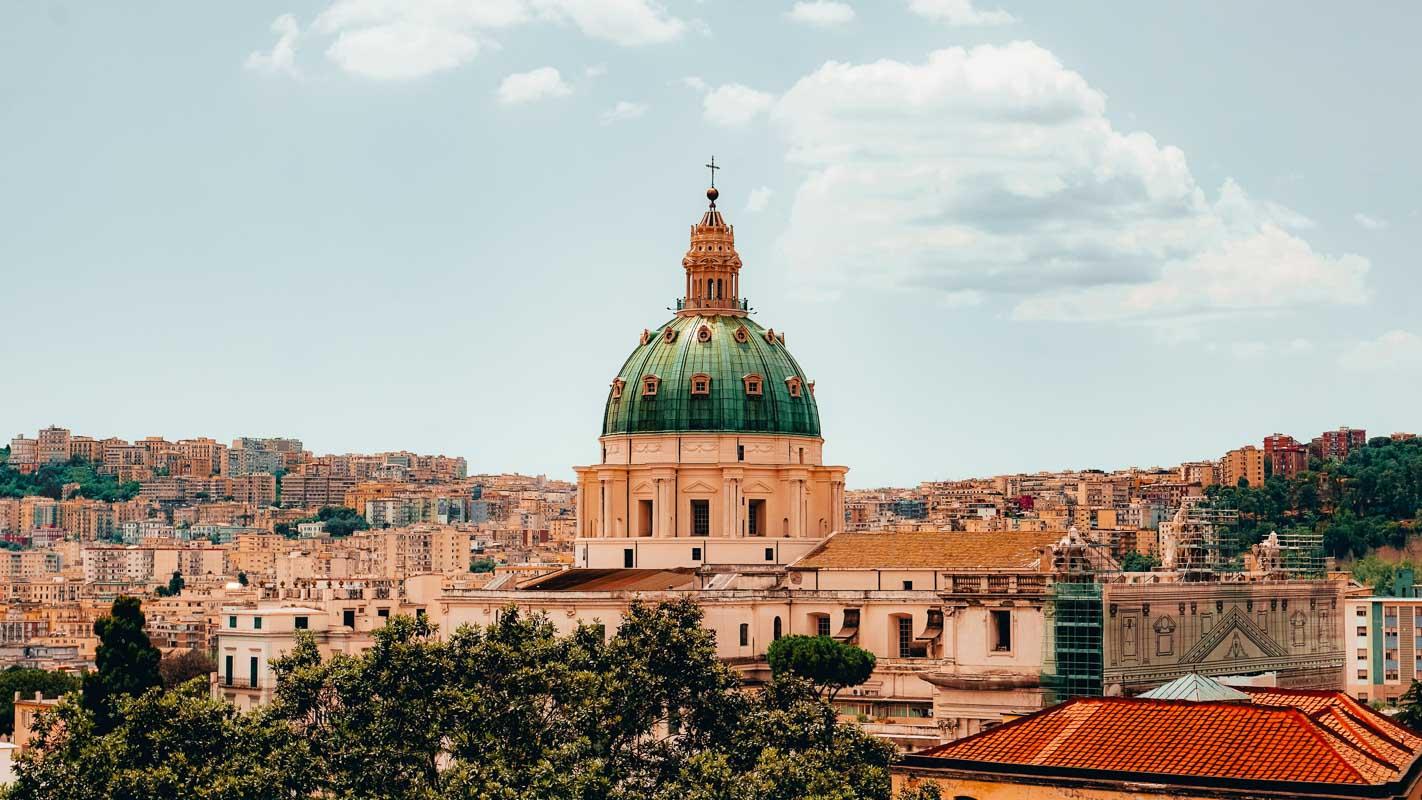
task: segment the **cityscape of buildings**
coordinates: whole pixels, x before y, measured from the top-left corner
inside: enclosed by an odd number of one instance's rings
[[[1119,769],[1152,775],[1163,770],[1194,792],[1224,775],[1260,795],[1252,782],[1416,787],[1421,738],[1387,721],[1367,704],[1394,707],[1422,667],[1422,618],[1416,597],[1380,598],[1339,572],[1312,531],[1273,531],[1249,543],[1232,539],[1236,511],[1209,501],[1211,487],[1262,487],[1270,475],[1293,478],[1369,445],[1366,430],[1344,427],[1303,440],[1279,432],[1210,459],[1160,467],[1002,475],[879,489],[847,489],[848,467],[826,463],[814,380],[788,352],[785,333],[753,320],[740,286],[741,260],[713,188],[682,263],[684,293],[670,322],[628,334],[631,353],[609,379],[596,464],[575,467],[575,482],[519,475],[468,475],[464,458],[403,452],[316,456],[297,439],[244,437],[234,441],[94,438],[55,425],[11,438],[3,468],[21,481],[64,475],[55,492],[0,498],[0,665],[78,671],[94,668],[96,621],[119,595],[141,596],[149,638],[164,652],[192,650],[212,657],[211,694],[246,710],[270,702],[276,684],[271,662],[308,635],[323,653],[359,653],[394,615],[423,616],[443,631],[490,623],[508,605],[545,615],[562,632],[587,622],[614,626],[632,602],[690,598],[701,606],[719,655],[751,684],[769,681],[766,647],[787,635],[826,636],[867,649],[877,657],[872,676],[835,699],[838,711],[907,754],[898,782],[936,781],[951,789],[1005,783],[1096,787],[1111,761],[1090,761],[1091,748],[1041,744],[1065,723],[1076,737],[1145,739],[1157,724],[1212,733],[1218,725],[1275,724],[1308,756],[1291,771],[1287,753],[1269,768],[1233,773],[1215,753],[1207,765],[1171,765],[1160,738]],[[1341,731],[1350,742],[1306,753],[1303,744]],[[1019,763],[1004,755],[1038,746],[1054,752]],[[19,702],[17,719],[53,701]],[[1387,764],[1357,777],[1359,759]]]

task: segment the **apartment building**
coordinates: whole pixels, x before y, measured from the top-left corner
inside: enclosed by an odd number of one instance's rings
[[[38,461],[42,464],[61,464],[66,462],[71,458],[70,445],[71,434],[69,430],[52,425],[38,432],[37,446],[38,450]]]
[[[1251,445],[1245,446],[1228,452],[1221,458],[1220,467],[1222,484],[1229,487],[1237,486],[1242,479],[1251,489],[1264,486],[1264,451]]]

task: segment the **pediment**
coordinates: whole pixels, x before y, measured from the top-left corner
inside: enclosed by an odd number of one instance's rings
[[[716,493],[718,488],[704,481],[696,480],[689,483],[682,488],[683,493]]]
[[[746,484],[743,488],[743,492],[752,492],[769,494],[774,492],[774,488],[763,481],[757,480]]]
[[[631,487],[634,494],[653,493],[655,489],[654,485],[649,481],[643,481]]]
[[[1249,616],[1235,607],[1221,617],[1220,621],[1179,659],[1182,664],[1230,660],[1241,658],[1282,657],[1287,655],[1287,649],[1278,643],[1248,617]]]

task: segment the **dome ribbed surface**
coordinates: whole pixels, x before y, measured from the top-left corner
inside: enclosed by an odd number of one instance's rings
[[[679,316],[651,332],[651,339],[634,350],[617,375],[625,382],[620,399],[610,390],[604,418],[603,434],[674,432],[715,432],[788,434],[820,437],[819,414],[806,376],[781,342],[768,342],[765,329],[748,318],[733,316]],[[764,383],[762,396],[747,396],[743,379],[746,375],[762,375]],[[691,381],[696,374],[711,376],[709,396],[693,396]],[[655,375],[660,381],[656,396],[642,397],[643,378]],[[792,397],[787,378],[798,378],[802,383],[800,397]],[[698,331],[704,327],[710,331],[710,342],[698,341]],[[744,325],[746,342],[736,341],[736,331]],[[666,330],[676,330],[675,341],[666,341]]]

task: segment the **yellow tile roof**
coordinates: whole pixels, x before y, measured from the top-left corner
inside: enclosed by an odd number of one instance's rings
[[[934,531],[908,532],[844,532],[835,535],[791,565],[800,568],[831,569],[936,569],[959,570],[981,569],[1022,570],[1036,569],[1037,550],[1062,539],[1066,533],[1059,531],[1032,532],[1010,531],[979,532]]]

